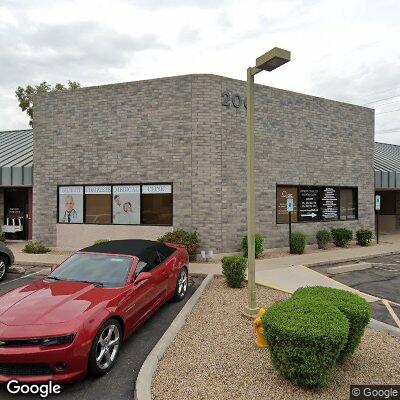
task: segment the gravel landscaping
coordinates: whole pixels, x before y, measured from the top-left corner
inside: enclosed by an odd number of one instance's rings
[[[303,390],[293,385],[278,374],[271,365],[268,350],[257,348],[254,342],[256,337],[250,321],[241,316],[240,312],[245,304],[246,288],[232,289],[227,287],[222,278],[216,278],[204,294],[189,317],[184,327],[159,363],[153,382],[153,400],[191,400],[274,399],[349,399],[349,384],[398,384],[400,379],[400,340],[383,333],[367,329],[359,348],[347,363],[338,367],[330,384],[320,392]],[[257,289],[258,305],[267,307],[277,301],[286,299],[290,296],[279,291],[259,286]]]

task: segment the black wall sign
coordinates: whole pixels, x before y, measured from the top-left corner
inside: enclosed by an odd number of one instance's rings
[[[325,188],[321,189],[321,220],[339,220],[339,192],[338,188],[330,187]]]
[[[314,221],[318,220],[318,213],[319,209],[318,205],[319,197],[319,189],[315,188],[299,187],[299,213],[301,221]]]

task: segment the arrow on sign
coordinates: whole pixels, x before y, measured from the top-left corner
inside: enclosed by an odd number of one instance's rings
[[[313,218],[317,216],[317,214],[313,213],[309,214],[303,214],[302,217],[309,217]]]

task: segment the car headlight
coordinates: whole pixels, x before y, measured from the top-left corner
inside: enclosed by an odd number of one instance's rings
[[[44,346],[48,346],[66,344],[72,343],[74,339],[75,335],[74,334],[70,334],[70,335],[55,337],[51,337],[47,338],[39,339],[39,344]]]

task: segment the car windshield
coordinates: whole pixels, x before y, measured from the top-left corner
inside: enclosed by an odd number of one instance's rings
[[[107,287],[122,287],[125,283],[131,267],[132,259],[128,257],[107,255],[103,254],[75,254],[65,261],[50,274],[47,279],[91,282],[96,285]]]

